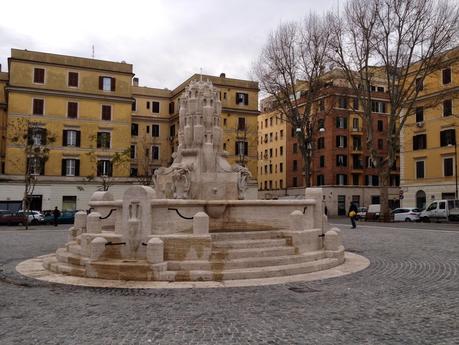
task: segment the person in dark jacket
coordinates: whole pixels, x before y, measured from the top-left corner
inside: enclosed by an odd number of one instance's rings
[[[357,207],[354,202],[351,202],[350,207],[348,213],[349,217],[351,221],[352,227],[352,229],[354,229],[356,228],[356,224],[355,220],[357,216],[357,211],[358,211]],[[354,212],[354,214],[351,214],[351,212]]]
[[[60,212],[57,207],[57,205],[53,211],[54,225],[55,226],[57,227],[58,223],[58,219],[61,213]]]

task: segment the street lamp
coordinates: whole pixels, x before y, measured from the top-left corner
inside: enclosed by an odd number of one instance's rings
[[[457,161],[457,145],[456,136],[454,136],[454,154],[455,170],[455,199],[459,199],[458,186],[458,180]],[[452,147],[453,145],[453,143],[449,142],[448,147]]]

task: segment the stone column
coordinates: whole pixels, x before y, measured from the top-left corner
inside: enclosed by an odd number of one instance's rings
[[[296,210],[292,212],[289,217],[290,225],[290,229],[296,231],[300,231],[304,230],[304,215],[300,210]]]
[[[107,241],[105,238],[100,237],[96,237],[91,241],[90,246],[90,256],[91,260],[96,260],[100,259],[103,255]]]
[[[207,214],[203,212],[199,212],[194,215],[193,220],[193,234],[198,235],[207,235],[209,232],[209,218]]]
[[[308,199],[314,199],[315,201],[314,207],[313,214],[314,223],[313,224],[314,228],[321,228],[326,224],[323,224],[323,217],[322,217],[324,212],[323,207],[323,193],[322,188],[306,188],[305,194],[305,198]]]
[[[162,240],[158,238],[152,238],[148,241],[147,246],[147,251],[146,255],[147,257],[147,261],[152,264],[156,264],[161,263],[164,261],[164,244]]]
[[[87,232],[90,233],[100,233],[102,232],[102,228],[101,221],[99,217],[101,216],[99,212],[91,212],[87,217]]]

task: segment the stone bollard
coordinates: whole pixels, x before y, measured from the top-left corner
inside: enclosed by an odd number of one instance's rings
[[[296,210],[291,213],[289,218],[290,222],[290,229],[296,231],[301,231],[305,229],[304,222],[304,215],[300,210]]]
[[[193,220],[193,234],[198,235],[207,235],[209,232],[209,218],[207,214],[203,212],[199,212],[194,215]]]
[[[339,249],[340,245],[339,237],[338,233],[333,230],[330,230],[325,233],[324,242],[324,249],[327,250],[332,251],[336,251]]]
[[[164,244],[162,240],[158,238],[152,238],[148,241],[147,246],[146,254],[147,258],[147,261],[152,264],[162,263],[164,260]]]
[[[90,233],[101,233],[102,230],[101,221],[99,217],[101,216],[99,212],[91,212],[87,217],[87,232]]]
[[[80,230],[74,227],[70,227],[68,231],[68,241],[75,241],[77,236],[80,234]]]
[[[100,237],[96,237],[91,241],[90,246],[90,256],[91,260],[98,260],[103,254],[105,250],[105,246],[107,242],[106,238]]]
[[[87,213],[84,211],[79,211],[75,213],[74,227],[75,229],[79,229],[82,231],[80,232],[85,232],[87,223]]]

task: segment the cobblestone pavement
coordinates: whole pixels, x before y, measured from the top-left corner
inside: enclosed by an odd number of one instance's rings
[[[391,227],[363,226],[351,231],[347,225],[342,225],[346,249],[370,258],[371,264],[367,269],[351,275],[321,281],[248,288],[179,290],[137,290],[77,287],[49,284],[20,276],[14,269],[15,265],[24,259],[52,252],[66,241],[66,233],[61,229],[39,228],[29,231],[1,228],[0,236],[0,344],[99,344],[332,344],[459,344],[459,231],[433,231],[437,224],[430,224],[430,229],[404,228],[404,223]]]

